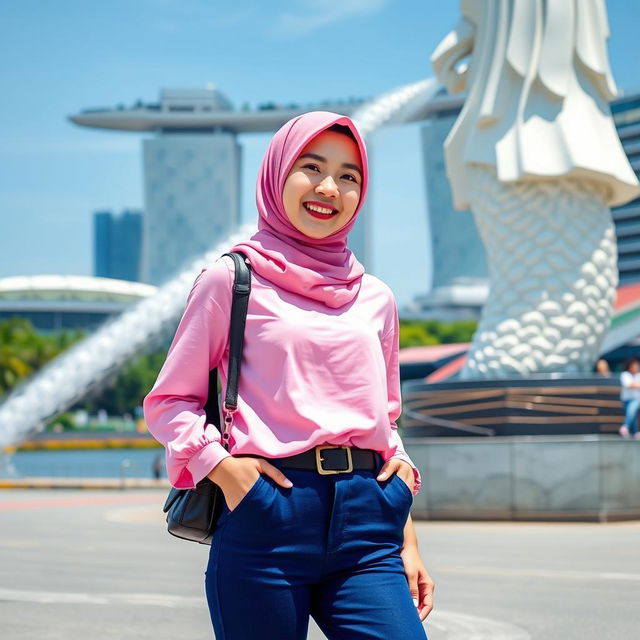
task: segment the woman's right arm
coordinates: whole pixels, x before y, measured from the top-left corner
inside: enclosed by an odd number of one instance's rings
[[[209,372],[219,364],[227,344],[228,336],[233,277],[224,259],[220,259],[207,269],[203,269],[196,279],[187,300],[186,306],[163,366],[153,387],[143,401],[144,419],[152,436],[164,445],[168,478],[172,486],[180,489],[193,488],[222,460],[230,455],[222,445],[219,430],[213,425],[207,425],[204,407],[208,397]]]

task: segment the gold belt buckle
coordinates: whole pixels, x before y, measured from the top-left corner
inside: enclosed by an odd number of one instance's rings
[[[325,475],[351,472],[353,469],[353,465],[351,451],[350,447],[338,445],[330,445],[326,446],[316,446],[316,463],[318,474]],[[345,449],[347,453],[348,466],[346,469],[330,470],[325,470],[322,466],[322,461],[324,460],[321,456],[321,451],[325,449],[335,449],[337,448]]]

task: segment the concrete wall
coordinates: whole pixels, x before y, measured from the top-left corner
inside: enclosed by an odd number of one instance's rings
[[[418,519],[590,520],[640,519],[640,442],[607,436],[544,437],[448,438],[404,438],[405,448],[422,473],[423,487],[413,501],[412,516]]]

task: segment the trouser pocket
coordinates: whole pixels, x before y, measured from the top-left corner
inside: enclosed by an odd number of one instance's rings
[[[345,485],[346,491],[336,492],[340,502],[335,506],[342,510],[345,522],[344,545],[348,548],[363,545],[390,550],[402,546],[404,539],[404,528],[412,503],[412,494],[405,482],[394,474],[384,481],[378,481],[376,477],[377,473],[368,471],[361,471],[352,475]]]
[[[223,502],[222,510],[218,522],[219,525],[228,520],[237,518],[246,508],[251,509],[251,506],[257,499],[258,501],[265,483],[265,478],[263,473],[260,474],[254,483],[233,510],[230,510],[225,499]]]

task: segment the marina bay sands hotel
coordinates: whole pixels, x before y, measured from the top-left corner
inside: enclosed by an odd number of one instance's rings
[[[154,133],[142,141],[145,201],[142,238],[141,280],[158,286],[177,272],[181,266],[191,258],[202,253],[237,229],[240,223],[242,148],[238,141],[237,134],[274,132],[288,120],[309,109],[269,105],[257,110],[236,110],[225,96],[215,88],[189,90],[163,89],[158,104],[137,104],[131,108],[91,109],[69,117],[75,124],[96,128]],[[369,250],[366,216],[360,216],[350,238],[353,251],[365,258]],[[359,103],[319,106],[349,115]]]
[[[69,117],[71,121],[81,126],[153,134],[142,141],[145,197],[140,281],[155,285],[162,284],[195,256],[203,253],[237,229],[240,223],[241,161],[242,151],[238,134],[274,132],[289,119],[309,110],[323,109],[351,116],[364,104],[363,100],[327,102],[316,105],[278,105],[267,103],[254,110],[247,108],[235,109],[229,100],[214,86],[203,89],[163,89],[158,103],[145,104],[140,101],[131,107],[87,109]],[[442,90],[411,115],[411,120],[424,122],[421,132],[431,246],[424,245],[433,262],[431,290],[421,301],[432,317],[438,317],[437,306],[479,309],[486,295],[487,269],[484,248],[479,238],[470,212],[454,211],[444,165],[443,144],[462,106],[463,97],[448,95]],[[640,280],[640,201],[635,201],[613,211],[618,236],[620,283]],[[638,142],[640,138],[640,97],[636,94],[616,100],[611,107],[621,139],[636,172],[640,173]],[[349,237],[349,244],[368,270],[372,271],[371,216],[366,214],[372,203],[370,198]],[[428,288],[425,275],[424,291]]]

